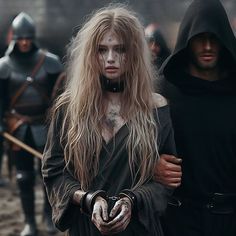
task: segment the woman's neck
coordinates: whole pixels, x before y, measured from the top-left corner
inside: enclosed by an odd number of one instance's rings
[[[107,100],[108,103],[115,105],[120,105],[121,103],[121,93],[119,93],[107,92],[109,91],[105,92],[105,96]]]
[[[109,79],[104,76],[101,76],[100,79],[101,85],[103,90],[107,92],[119,93],[123,92],[125,84],[124,85],[124,80],[120,79],[122,78],[116,80],[114,79]]]

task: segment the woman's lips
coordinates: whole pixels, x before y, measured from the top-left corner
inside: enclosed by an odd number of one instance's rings
[[[105,68],[106,72],[113,73],[114,73],[119,69],[116,67],[107,67]]]

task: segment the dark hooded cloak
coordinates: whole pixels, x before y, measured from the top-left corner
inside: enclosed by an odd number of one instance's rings
[[[159,28],[152,33],[152,34],[148,36],[148,40],[151,42],[153,42],[157,45],[159,45],[160,49],[159,55],[158,53],[156,60],[155,58],[154,64],[157,68],[158,69],[160,68],[162,64],[170,54],[170,50],[167,45],[166,41],[163,35],[163,34]]]
[[[181,23],[177,40],[176,46],[172,54],[164,63],[161,69],[162,77],[159,82],[160,93],[168,98],[170,106],[172,119],[175,132],[175,137],[178,155],[183,159],[182,169],[183,173],[181,187],[174,193],[179,196],[208,196],[215,192],[228,193],[236,193],[236,147],[235,143],[236,137],[236,75],[235,71],[236,65],[236,41],[225,11],[219,0],[195,0],[188,9]],[[215,35],[221,44],[222,48],[219,65],[224,75],[220,80],[214,81],[208,81],[190,75],[187,71],[189,56],[187,48],[190,39],[197,34],[209,32]]]

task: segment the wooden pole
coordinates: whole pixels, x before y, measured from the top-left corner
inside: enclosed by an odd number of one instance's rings
[[[39,152],[28,145],[24,143],[10,134],[6,132],[4,132],[3,131],[2,136],[11,142],[22,148],[33,155],[40,159],[42,159],[43,156],[42,153]]]

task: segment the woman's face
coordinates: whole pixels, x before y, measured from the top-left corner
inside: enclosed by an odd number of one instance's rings
[[[109,79],[113,80],[115,81],[120,79],[124,73],[125,71],[126,55],[126,51],[125,46],[122,41],[120,41],[116,34],[112,31],[111,30],[104,34],[104,35],[98,47],[98,55],[100,70],[102,74],[103,75]]]

